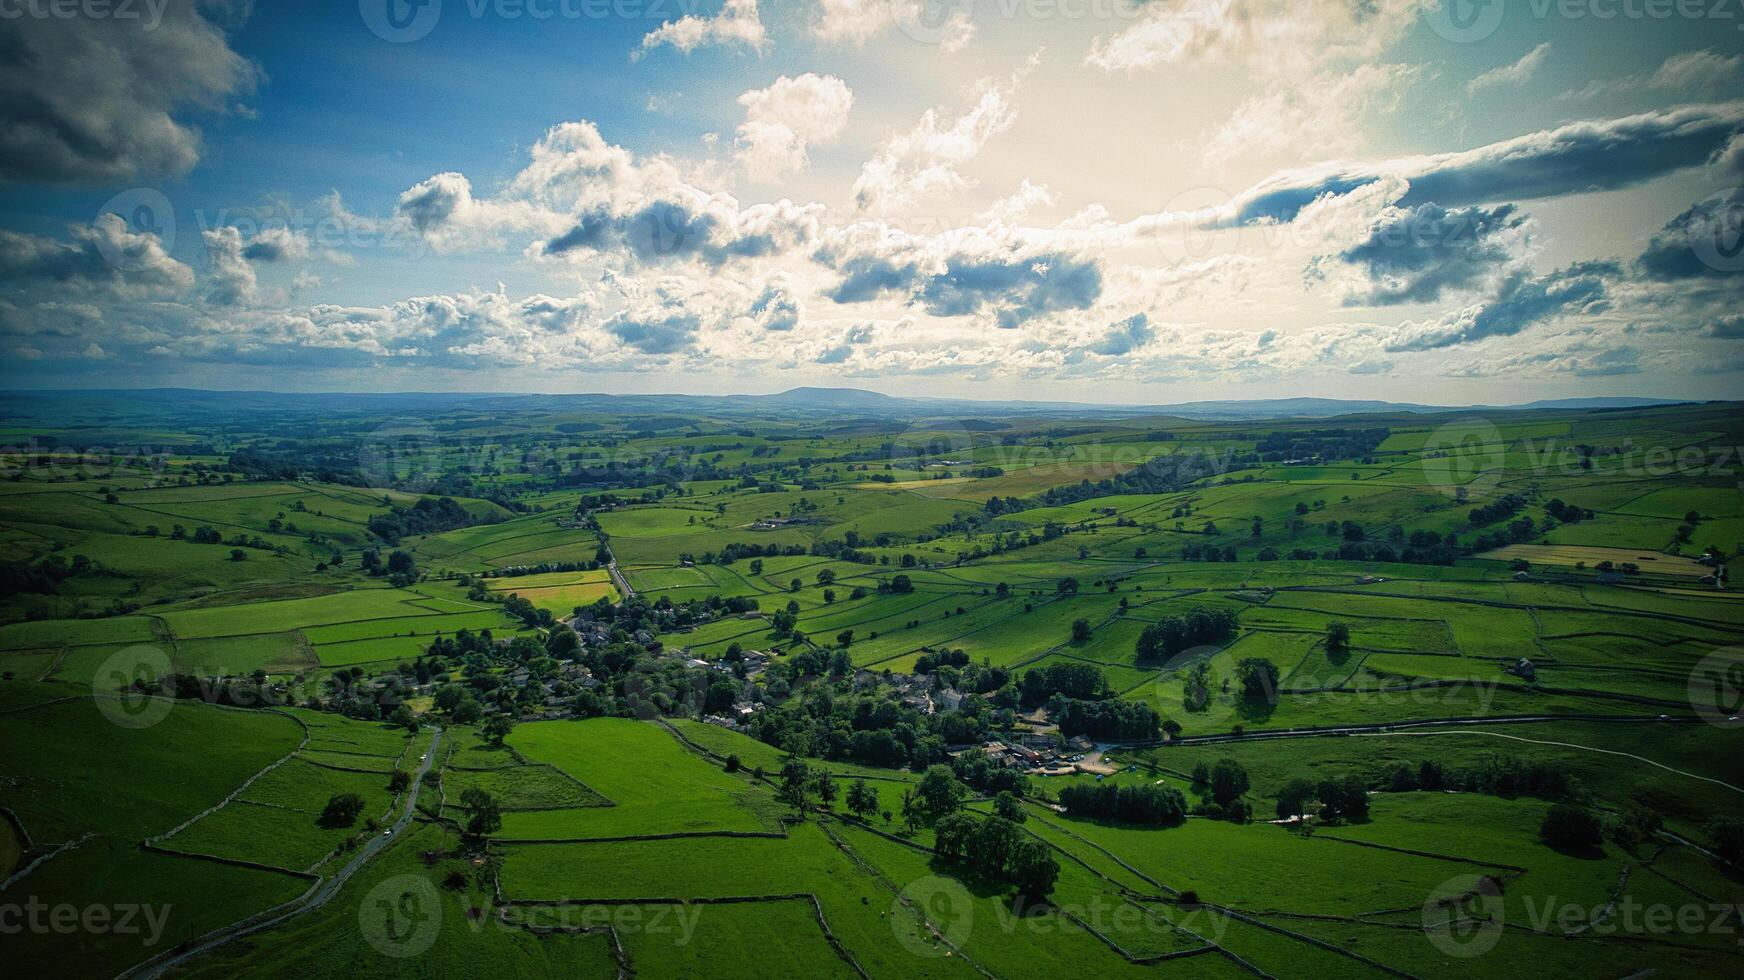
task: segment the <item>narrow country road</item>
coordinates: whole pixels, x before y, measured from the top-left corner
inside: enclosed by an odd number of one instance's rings
[[[370,836],[343,868],[278,913],[259,921],[246,918],[194,940],[188,948],[169,951],[119,974],[117,980],[149,980],[233,940],[275,927],[292,918],[322,907],[335,897],[352,876],[388,845],[396,840],[413,818],[424,777],[435,763],[442,733],[438,726],[419,768],[411,780],[403,813],[387,832]]]

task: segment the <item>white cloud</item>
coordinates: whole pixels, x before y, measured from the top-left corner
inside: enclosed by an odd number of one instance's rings
[[[745,109],[745,119],[737,129],[735,157],[750,175],[758,179],[772,181],[809,167],[808,145],[833,142],[844,131],[854,95],[840,78],[806,73],[796,77],[782,76],[767,88],[746,91],[737,100]]]
[[[938,19],[943,7],[939,0],[819,0],[811,22],[811,35],[825,43],[861,45],[893,28],[899,29],[916,41],[936,43],[945,54],[961,51],[969,45],[975,34],[975,25],[970,16],[972,5],[965,3],[950,12],[942,21]]]
[[[1405,89],[1420,75],[1420,68],[1401,64],[1365,64],[1348,71],[1309,78],[1280,79],[1262,83],[1262,90],[1244,100],[1225,123],[1206,141],[1202,152],[1209,162],[1222,163],[1245,158],[1301,157],[1306,154],[1328,156],[1348,154],[1361,148],[1365,128],[1361,124],[1364,115],[1397,111]]]
[[[1006,78],[981,80],[974,89],[974,104],[960,115],[947,119],[940,108],[929,108],[911,131],[891,137],[864,166],[851,191],[859,211],[886,212],[905,207],[928,195],[951,193],[972,185],[958,168],[975,157],[989,140],[1010,128],[1016,120],[1015,93],[1023,73]]]
[[[1096,38],[1085,60],[1089,65],[1107,71],[1129,71],[1169,64],[1207,63],[1241,65],[1282,76],[1343,59],[1373,59],[1399,38],[1415,20],[1424,0],[1182,0],[1174,3],[1149,3],[1139,21],[1112,35]]]
[[[1534,77],[1547,59],[1552,47],[1552,43],[1547,41],[1538,45],[1515,62],[1485,72],[1472,79],[1466,86],[1468,96],[1476,94],[1484,89],[1500,87],[1521,86]]]
[[[644,36],[639,50],[632,52],[632,59],[638,59],[660,45],[670,45],[685,55],[701,47],[712,45],[746,47],[760,54],[767,49],[769,43],[766,31],[760,17],[757,0],[725,0],[720,12],[714,18],[689,14],[674,21],[667,22]]]

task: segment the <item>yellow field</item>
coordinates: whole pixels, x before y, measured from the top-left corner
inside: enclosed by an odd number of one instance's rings
[[[488,590],[500,594],[515,593],[526,599],[536,607],[546,609],[560,617],[569,615],[576,606],[591,604],[604,595],[616,602],[620,598],[604,569],[590,572],[584,571],[550,573],[493,579],[487,583]]]
[[[1515,544],[1476,556],[1484,559],[1505,561],[1524,559],[1535,564],[1570,566],[1583,563],[1590,568],[1603,561],[1609,561],[1619,566],[1626,562],[1636,564],[1643,572],[1700,579],[1712,573],[1712,569],[1691,559],[1638,549],[1567,545],[1537,545]]]

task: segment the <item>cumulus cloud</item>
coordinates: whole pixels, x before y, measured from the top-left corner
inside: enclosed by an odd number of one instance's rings
[[[799,325],[803,310],[797,293],[786,277],[778,276],[770,281],[748,310],[749,317],[758,326],[765,330],[785,333],[793,330]]]
[[[241,306],[254,302],[257,289],[257,279],[255,271],[245,255],[241,232],[235,227],[225,226],[201,232],[212,264],[212,287],[207,297],[208,302],[222,306]]]
[[[1114,34],[1096,38],[1085,59],[1088,64],[1106,71],[1127,71],[1184,63],[1238,64],[1286,74],[1312,66],[1350,58],[1374,59],[1414,22],[1423,0],[1326,0],[1312,3],[1299,0],[1182,0],[1176,3],[1146,5],[1138,21]]]
[[[1110,326],[1105,334],[1090,348],[1093,353],[1110,356],[1126,355],[1150,342],[1157,335],[1146,314],[1138,313]]]
[[[62,241],[0,229],[0,277],[17,285],[50,284],[77,292],[98,291],[135,298],[173,294],[193,285],[193,270],[167,254],[156,234],[130,232],[121,216],[106,212],[90,224],[69,228],[70,241]]]
[[[1603,311],[1607,299],[1606,280],[1621,274],[1617,266],[1607,263],[1583,263],[1537,278],[1523,270],[1515,272],[1504,283],[1494,299],[1453,312],[1435,321],[1402,324],[1386,341],[1386,349],[1393,352],[1426,351],[1476,342],[1493,337],[1510,336],[1558,316]]]
[[[1361,272],[1361,281],[1347,288],[1343,303],[1348,306],[1377,306],[1431,302],[1450,292],[1476,289],[1490,284],[1499,271],[1519,261],[1525,245],[1527,217],[1513,206],[1450,208],[1425,203],[1414,208],[1390,208],[1371,225],[1367,238],[1338,254],[1337,259]],[[1324,276],[1328,269],[1324,260],[1314,266],[1312,273]]]
[[[504,232],[513,231],[550,233],[556,222],[555,218],[529,202],[512,199],[478,199],[474,197],[470,180],[460,173],[446,172],[432,176],[401,193],[396,203],[395,215],[409,226],[413,233],[439,251],[496,246]]]
[[[975,26],[970,16],[972,7],[968,3],[953,9],[940,20],[941,6],[936,0],[819,0],[810,25],[812,35],[821,42],[861,45],[893,28],[900,28],[917,40],[936,42],[946,54],[964,50],[975,36]]]
[[[807,73],[796,77],[782,76],[767,88],[747,91],[737,100],[745,109],[745,119],[737,129],[735,156],[748,173],[757,179],[774,180],[809,167],[808,145],[833,142],[844,130],[854,98],[849,88],[840,78]]]
[[[1036,184],[1025,178],[1013,194],[997,200],[978,216],[983,221],[1011,224],[1023,219],[1035,208],[1053,206],[1057,199],[1053,192],[1045,185]]]
[[[1207,160],[1218,163],[1246,158],[1275,156],[1286,153],[1343,154],[1359,148],[1364,116],[1397,111],[1405,90],[1421,74],[1417,67],[1399,64],[1363,64],[1349,70],[1308,78],[1278,78],[1263,82],[1261,91],[1244,99],[1228,120],[1211,135],[1202,152]]]
[[[1466,90],[1468,97],[1487,89],[1505,87],[1518,87],[1532,79],[1547,59],[1552,47],[1551,42],[1546,41],[1538,45],[1515,62],[1482,73],[1467,83]]]
[[[272,263],[286,261],[295,261],[307,258],[309,254],[309,242],[306,234],[283,226],[270,226],[259,230],[242,249],[242,256],[250,261]]]
[[[984,79],[975,86],[973,106],[953,118],[946,118],[941,108],[929,108],[911,131],[891,137],[863,167],[852,189],[856,207],[862,211],[885,212],[901,208],[929,195],[954,192],[972,185],[958,167],[976,157],[988,140],[1010,128],[1016,119],[1015,94],[1021,74],[1001,79]]]
[[[691,14],[663,24],[643,37],[640,49],[632,53],[633,60],[662,45],[669,45],[686,55],[698,48],[712,45],[745,47],[760,54],[767,49],[769,43],[766,31],[760,17],[757,0],[725,0],[720,12],[714,18]]]
[[[1672,219],[1651,238],[1646,248],[1636,261],[1636,268],[1648,278],[1663,282],[1736,276],[1744,266],[1744,206],[1744,188],[1733,188],[1696,203]]]
[[[861,224],[834,234],[818,252],[819,260],[839,271],[841,279],[828,295],[838,303],[863,302],[893,296],[918,305],[928,313],[942,318],[988,314],[999,328],[1015,328],[1036,317],[1060,311],[1088,309],[1103,292],[1102,270],[1095,260],[1082,253],[1040,246],[1024,237],[1002,229],[966,228],[938,236],[913,236],[882,226]]]
[[[230,48],[223,29],[224,3],[173,3],[160,6],[162,23],[151,23],[146,5],[138,5],[139,19],[116,17],[34,17],[27,28],[13,23],[0,45],[0,145],[0,180],[63,183],[103,183],[154,175],[181,175],[192,168],[201,154],[200,132],[184,121],[187,111],[221,113],[252,92],[259,75],[253,65]]]

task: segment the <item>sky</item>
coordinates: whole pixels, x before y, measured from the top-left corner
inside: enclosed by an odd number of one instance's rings
[[[319,0],[295,3],[146,0],[2,0],[0,16],[0,387],[759,393],[806,385],[857,387],[903,395],[1137,403],[1312,396],[1462,405],[1601,395],[1744,398],[1744,4],[1723,0]]]

